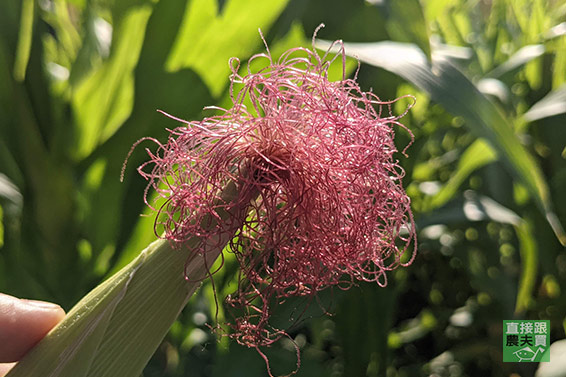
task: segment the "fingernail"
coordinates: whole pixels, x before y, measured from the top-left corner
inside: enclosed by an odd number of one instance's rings
[[[48,302],[35,300],[21,299],[21,300],[24,304],[38,308],[50,310],[53,310],[60,309],[60,306],[56,304]]]

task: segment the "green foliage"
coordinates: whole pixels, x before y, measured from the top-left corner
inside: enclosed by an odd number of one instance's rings
[[[369,1],[312,0],[250,1],[230,0],[78,1],[56,0],[45,2],[5,0],[0,17],[0,291],[28,298],[54,300],[68,309],[109,274],[132,260],[155,237],[152,217],[142,200],[145,184],[133,170],[144,158],[143,146],[135,150],[128,162],[123,184],[119,179],[125,158],[133,142],[147,135],[162,140],[176,123],[155,112],[158,108],[185,119],[199,119],[205,105],[228,106],[228,57],[237,56],[242,62],[265,49],[257,31],[260,27],[274,55],[295,45],[309,46],[313,28],[324,22],[319,39],[345,39],[348,54],[355,55],[363,62],[357,74],[362,87],[386,99],[410,93],[419,100],[403,121],[415,135],[408,157],[398,156],[407,173],[404,183],[411,198],[419,232],[419,254],[411,267],[393,273],[387,289],[365,284],[346,292],[324,292],[316,303],[291,300],[282,307],[279,320],[302,349],[300,376],[406,376],[423,374],[497,376],[533,374],[535,367],[501,363],[501,320],[514,318],[551,319],[551,342],[564,338],[566,258],[564,252],[566,213],[566,133],[563,126],[566,120],[566,3],[562,1],[501,0],[485,1],[439,0]],[[213,323],[217,314],[213,288],[207,282],[184,310],[144,372],[144,376],[266,376],[265,362],[255,352],[223,339],[217,340],[204,323]],[[291,372],[295,366],[295,350],[291,342],[283,341],[266,351],[276,375]],[[215,277],[215,289],[219,296],[233,291],[237,268],[229,254],[221,271]],[[399,128],[398,143],[401,150],[412,138]],[[356,71],[356,63],[348,58],[348,75]],[[343,72],[337,68],[332,74],[338,80]],[[322,314],[326,309],[336,315],[329,317]],[[304,310],[303,320],[295,319]]]

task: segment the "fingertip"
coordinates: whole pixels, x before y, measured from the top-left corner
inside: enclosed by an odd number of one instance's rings
[[[16,364],[17,363],[0,363],[0,377],[4,377]]]
[[[31,300],[23,300],[8,295],[0,294],[0,362],[10,362],[17,361],[45,336],[65,315],[64,310],[58,305],[46,302]]]
[[[30,311],[34,313],[38,317],[37,320],[44,321],[47,325],[53,322],[52,327],[58,323],[59,321],[63,319],[65,315],[65,311],[57,304],[49,302],[33,300],[23,299],[19,299],[23,304],[31,308]]]

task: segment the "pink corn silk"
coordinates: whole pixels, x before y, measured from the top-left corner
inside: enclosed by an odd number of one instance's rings
[[[268,322],[274,304],[292,296],[311,296],[328,287],[348,288],[358,281],[375,282],[381,286],[388,284],[386,272],[411,263],[416,255],[416,237],[409,199],[402,186],[404,171],[395,159],[394,126],[405,128],[391,112],[391,105],[398,100],[383,102],[372,92],[363,92],[354,78],[333,82],[328,80],[328,67],[333,62],[309,49],[295,48],[285,52],[278,61],[273,61],[270,53],[256,55],[249,60],[247,76],[239,76],[239,59],[230,59],[232,109],[214,109],[221,114],[190,122],[167,115],[183,123],[182,127],[171,130],[167,144],[159,143],[156,153],[147,152],[151,159],[137,169],[150,182],[145,194],[152,188],[167,201],[158,211],[157,229],[164,228],[164,237],[175,243],[182,243],[196,236],[209,240],[226,231],[237,234],[228,245],[240,264],[238,291],[226,298],[227,304],[242,311],[229,325],[232,329],[230,336],[243,345],[256,348],[271,344],[286,335],[284,331],[270,326]],[[227,204],[220,197],[222,190],[230,183],[238,187],[239,197]],[[266,59],[267,65],[253,73],[249,63],[258,59]],[[229,218],[221,220],[217,212],[221,206],[230,213]],[[345,72],[345,58],[341,47],[342,64]],[[400,260],[405,252],[410,252],[412,256]],[[223,246],[209,244],[206,248]],[[200,254],[208,250],[201,246]]]

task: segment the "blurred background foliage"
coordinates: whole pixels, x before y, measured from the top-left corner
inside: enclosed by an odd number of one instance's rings
[[[186,119],[201,119],[204,105],[228,104],[228,59],[234,55],[244,61],[264,48],[257,30],[261,28],[274,55],[297,45],[309,46],[312,32],[323,21],[327,26],[319,32],[319,48],[336,39],[346,40],[347,53],[362,60],[358,75],[361,86],[387,100],[410,93],[419,100],[403,121],[415,136],[407,158],[398,154],[407,174],[404,182],[412,201],[419,234],[419,255],[411,267],[394,272],[386,289],[365,283],[347,292],[326,292],[296,320],[305,303],[290,299],[273,319],[288,330],[302,352],[300,376],[551,376],[551,369],[564,372],[566,355],[537,370],[537,364],[502,363],[502,319],[550,319],[552,343],[565,338],[566,238],[561,224],[566,224],[566,8],[565,0],[227,0],[3,0],[0,17],[0,291],[16,296],[56,301],[66,309],[155,238],[150,214],[142,200],[145,183],[133,170],[145,157],[141,147],[131,156],[123,183],[118,179],[130,145],[145,135],[163,140],[176,123],[156,112],[156,108]],[[144,372],[144,376],[266,376],[265,364],[255,351],[213,336],[207,326],[215,317],[214,291],[207,282],[182,313]],[[293,344],[283,341],[266,351],[275,374],[290,373],[296,364]],[[234,290],[235,265],[229,256],[226,267],[216,275],[216,290],[219,297]],[[411,141],[409,134],[399,128],[396,142],[400,150]],[[347,60],[349,75],[358,67],[353,59]],[[331,74],[338,80],[342,72],[339,66]],[[407,103],[399,103],[398,114]]]

